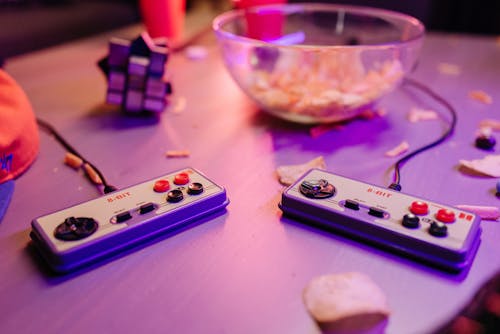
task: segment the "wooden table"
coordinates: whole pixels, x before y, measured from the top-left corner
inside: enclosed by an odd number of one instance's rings
[[[283,122],[260,112],[249,98],[242,93],[226,71],[212,35],[198,41],[209,50],[206,60],[191,61],[182,53],[173,54],[167,66],[175,92],[170,105],[156,124],[148,119],[128,117],[104,105],[105,79],[96,66],[96,61],[107,52],[107,42],[111,36],[134,37],[142,27],[135,26],[9,60],[5,68],[26,91],[38,116],[52,123],[82,154],[99,167],[113,185],[122,188],[186,166],[195,167],[226,188],[231,202],[223,215],[97,267],[64,276],[51,275],[29,247],[30,222],[35,217],[97,197],[99,193],[82,175],[61,163],[65,152],[53,138],[42,132],[40,153],[34,165],[16,181],[13,199],[0,227],[0,332],[5,333],[298,333],[319,333],[302,302],[302,290],[311,279],[322,274],[359,271],[368,275],[384,290],[392,311],[386,333],[429,333],[455,315],[482,284],[500,268],[500,224],[495,221],[483,221],[482,243],[470,270],[458,275],[449,274],[334,234],[322,232],[281,216],[278,204],[283,187],[277,181],[275,170],[280,165],[301,163],[322,155],[330,171],[382,186],[390,185],[395,158],[385,158],[384,152],[406,139],[413,149],[439,136],[447,125],[442,121],[411,123],[405,118],[412,107],[435,109],[449,119],[442,107],[415,90],[400,88],[379,102],[388,115],[370,120],[356,120],[316,138],[310,136],[309,127]],[[479,159],[487,154],[473,146],[479,120],[499,117],[500,85],[500,49],[494,38],[430,33],[426,40],[419,66],[413,76],[429,85],[452,103],[458,110],[458,125],[453,137],[440,146],[417,156],[402,168],[402,185],[405,192],[448,204],[500,205],[494,194],[496,179],[464,174],[457,169],[459,159]],[[468,97],[468,91],[480,88],[493,96],[493,104],[485,105]],[[441,74],[436,68],[443,62],[458,65],[462,71],[459,76]],[[166,159],[165,152],[170,149],[187,149],[192,153],[185,159]],[[177,113],[173,112],[184,99],[187,107]]]

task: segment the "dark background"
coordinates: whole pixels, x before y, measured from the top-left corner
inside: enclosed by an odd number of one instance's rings
[[[305,0],[288,0],[292,2],[321,2],[358,5],[376,7],[395,10],[411,15],[419,19],[425,24],[427,29],[430,30],[484,34],[500,34],[500,1],[470,0],[336,0],[338,1],[328,0],[313,1]]]
[[[0,60],[67,41],[73,39],[90,35],[140,21],[137,0],[0,0]],[[288,0],[292,2],[329,2],[369,6],[390,9],[406,13],[419,18],[426,26],[428,30],[482,34],[500,34],[500,1],[435,0],[351,0],[327,1]],[[188,10],[198,3],[203,1],[210,2],[214,5],[229,4],[230,0],[187,0]]]

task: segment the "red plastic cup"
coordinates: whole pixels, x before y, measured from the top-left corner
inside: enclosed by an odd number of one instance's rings
[[[142,20],[149,34],[153,38],[165,37],[174,42],[179,41],[182,37],[184,28],[185,10],[185,0],[140,0],[139,4]]]
[[[283,22],[284,18],[282,13],[270,9],[259,13],[253,12],[246,12],[245,16],[247,24],[247,37],[253,38],[265,41],[269,41],[280,38],[282,35]],[[233,0],[235,7],[241,9],[245,9],[256,6],[275,4],[283,4],[287,2],[286,0]]]

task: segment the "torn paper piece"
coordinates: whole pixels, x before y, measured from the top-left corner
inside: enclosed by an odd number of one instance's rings
[[[500,177],[500,155],[487,155],[484,159],[469,160],[471,161],[465,160],[459,160],[460,165],[465,167],[473,171],[486,175],[493,177]]]
[[[400,155],[404,153],[409,150],[409,145],[407,141],[402,141],[401,143],[392,149],[386,152],[385,151],[385,156],[390,157],[395,157]]]
[[[363,332],[386,325],[386,321],[390,314],[385,294],[372,280],[369,276],[356,272],[343,273],[319,276],[310,281],[303,291],[303,301],[307,310],[323,331],[328,333],[343,329],[342,333],[356,333]]]
[[[492,102],[492,98],[490,95],[483,91],[479,90],[469,91],[469,96],[470,98],[483,103],[486,104],[491,104]]]
[[[322,156],[320,156],[304,164],[294,165],[289,165],[279,166],[276,171],[279,179],[280,183],[287,186],[292,184],[301,176],[308,170],[313,168],[326,169],[326,164]]]
[[[489,128],[492,130],[496,131],[500,131],[500,120],[490,119],[484,119],[479,123],[479,127],[482,128]]]
[[[438,119],[438,115],[435,111],[418,108],[412,108],[408,114],[407,113],[407,118],[410,122],[415,123],[421,121],[433,120]]]
[[[460,67],[457,65],[452,64],[443,62],[438,64],[438,71],[443,74],[450,75],[460,75],[461,71]]]
[[[492,206],[485,206],[465,205],[455,205],[456,208],[474,213],[483,219],[488,220],[497,220],[500,216],[500,208]]]
[[[170,150],[166,152],[167,159],[168,158],[176,158],[189,157],[190,155],[190,151],[188,150]]]

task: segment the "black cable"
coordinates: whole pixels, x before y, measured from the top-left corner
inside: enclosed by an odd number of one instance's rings
[[[433,99],[442,105],[450,112],[452,119],[450,124],[447,130],[436,140],[426,145],[421,147],[414,151],[404,156],[397,161],[394,166],[394,181],[388,188],[399,191],[401,190],[400,179],[400,171],[403,164],[410,159],[420,153],[424,151],[434,147],[440,144],[445,140],[452,135],[455,129],[457,121],[457,115],[456,111],[452,105],[445,99],[436,93],[431,89],[427,86],[413,79],[409,78],[405,78],[404,83],[415,87],[428,95]]]
[[[86,159],[79,153],[77,152],[75,148],[68,143],[58,132],[52,125],[44,121],[37,117],[37,122],[39,126],[49,133],[69,152],[73,154],[79,158],[85,163],[89,165],[97,174],[100,178],[104,187],[103,192],[106,194],[116,190],[114,186],[108,184],[100,170],[94,165]]]

